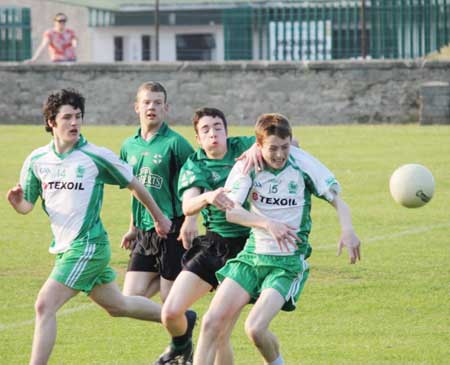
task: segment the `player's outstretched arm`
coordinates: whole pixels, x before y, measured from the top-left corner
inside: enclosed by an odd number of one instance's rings
[[[194,215],[198,214],[200,211],[208,205],[215,205],[219,209],[223,211],[232,207],[233,207],[233,202],[226,194],[227,190],[224,188],[219,188],[215,190],[202,193],[198,187],[194,187],[187,190],[183,193],[183,201],[182,205],[183,209],[183,213],[187,216]]]
[[[335,208],[337,212],[339,218],[339,222],[341,227],[341,236],[338,245],[338,250],[337,255],[341,254],[344,244],[347,248],[350,259],[350,263],[352,264],[356,263],[356,261],[361,259],[360,246],[360,240],[356,234],[353,227],[352,222],[350,208],[341,197],[337,194],[334,199],[331,203]]]
[[[172,222],[165,216],[156,203],[150,194],[142,184],[134,176],[132,180],[128,186],[128,188],[133,194],[147,209],[154,220],[156,233],[162,238],[166,238],[170,230]]]
[[[27,214],[34,208],[34,204],[31,203],[24,199],[24,193],[22,188],[20,184],[17,184],[17,185],[10,189],[7,193],[7,199],[10,204],[18,213],[23,214]]]
[[[235,203],[234,208],[230,209],[226,211],[226,217],[227,221],[252,228],[260,228],[266,230],[276,241],[279,246],[281,251],[291,251],[288,246],[290,245],[295,249],[297,246],[296,241],[300,241],[300,240],[296,233],[296,229],[286,224],[269,219],[266,217],[246,210],[239,204]]]

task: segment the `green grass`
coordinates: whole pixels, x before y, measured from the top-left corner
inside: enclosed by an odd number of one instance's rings
[[[329,166],[343,185],[343,197],[351,206],[356,230],[363,243],[363,260],[356,265],[349,265],[347,256],[335,257],[335,245],[339,236],[339,228],[334,210],[327,204],[316,199],[313,204],[314,225],[311,240],[314,250],[311,259],[311,275],[295,312],[279,314],[271,327],[281,340],[282,352],[287,364],[296,365],[388,365],[412,365],[449,364],[450,357],[450,127],[426,127],[412,126],[365,126],[301,127],[294,131],[301,145]],[[16,214],[3,198],[0,209],[2,235],[0,241],[0,364],[16,365],[28,363],[33,332],[34,301],[38,291],[52,268],[53,258],[47,251],[50,235],[47,219],[39,207],[27,217]],[[64,307],[58,319],[58,338],[50,364],[77,365],[81,364],[136,365],[151,363],[168,343],[168,337],[159,325],[125,319],[113,319],[90,302],[85,295],[79,295]],[[49,137],[40,126],[0,126],[0,194],[4,197],[8,188],[16,183],[23,160],[32,149],[48,142]],[[409,162],[423,163],[433,172],[436,182],[435,196],[427,206],[419,209],[407,209],[396,205],[390,197],[388,189],[389,177],[396,167]],[[113,251],[112,266],[118,271],[121,284],[127,261],[127,254],[119,248],[120,237],[127,228],[129,211],[129,193],[110,186],[106,191],[103,219],[109,232]],[[134,127],[104,127],[84,126],[86,138],[99,145],[105,145],[117,152],[122,140],[134,131]],[[257,365],[263,363],[242,329],[248,307],[236,326],[233,336],[236,365]],[[204,313],[210,300],[210,295],[193,306],[200,314]],[[251,134],[251,128],[231,128],[230,134]],[[191,127],[175,128],[193,141]]]

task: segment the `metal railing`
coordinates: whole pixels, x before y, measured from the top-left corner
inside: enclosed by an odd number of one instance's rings
[[[449,7],[446,0],[363,0],[353,1],[338,0],[334,1],[290,1],[280,5],[273,6],[247,7],[249,15],[245,16],[241,8],[224,11],[225,59],[295,60],[318,60],[360,58],[389,59],[422,57],[431,52],[438,50],[449,42]],[[227,42],[227,35],[237,35],[239,39]]]
[[[31,58],[31,22],[30,9],[26,8],[6,7],[0,7],[0,61],[20,61]]]

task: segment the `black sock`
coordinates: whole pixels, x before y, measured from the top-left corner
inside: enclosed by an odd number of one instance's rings
[[[182,350],[186,348],[191,343],[191,339],[189,335],[186,332],[186,334],[172,338],[172,344],[175,350]]]
[[[192,343],[192,331],[195,324],[196,317],[196,313],[191,310],[188,310],[185,315],[186,315],[187,323],[187,328],[185,334],[175,337],[172,338],[172,343],[173,347],[177,350],[182,350],[184,349]]]

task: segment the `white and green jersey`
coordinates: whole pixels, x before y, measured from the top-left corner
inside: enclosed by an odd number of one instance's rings
[[[250,211],[269,218],[298,228],[297,234],[302,242],[296,249],[292,248],[290,252],[281,251],[277,243],[266,230],[258,228],[252,228],[250,237],[245,247],[246,251],[267,255],[290,255],[298,253],[305,254],[310,249],[308,239],[312,224],[310,213],[311,209],[311,194],[329,201],[333,200],[334,196],[340,189],[339,185],[333,174],[319,161],[301,149],[291,147],[290,156],[285,166],[279,170],[275,170],[268,168],[259,173],[252,172],[246,175],[242,173],[243,162],[239,162],[234,166],[224,186],[232,191],[228,194],[232,200],[242,204],[248,199],[250,203]]]
[[[106,237],[106,232],[100,219],[100,214],[103,198],[103,190],[104,184],[111,184],[123,187],[128,186],[133,177],[131,168],[111,151],[89,143],[81,135],[79,140],[72,150],[64,154],[59,154],[55,151],[53,142],[33,151],[25,161],[21,173],[20,182],[23,189],[25,200],[34,204],[40,195],[43,207],[50,219],[53,238],[49,251],[53,253],[65,252],[74,240],[86,240],[86,243],[92,243],[97,238]]]

